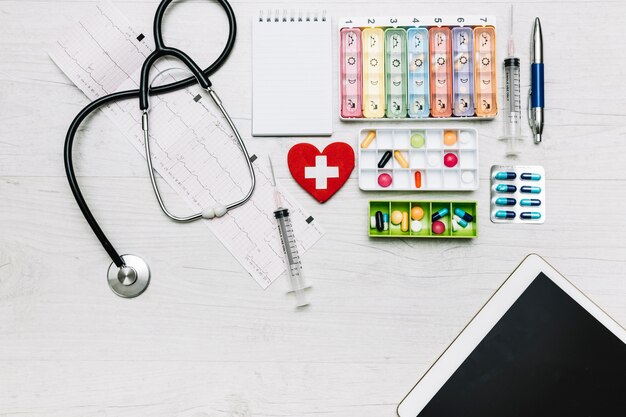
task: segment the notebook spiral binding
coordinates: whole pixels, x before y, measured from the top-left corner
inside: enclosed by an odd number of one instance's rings
[[[263,10],[260,10],[259,15],[259,22],[317,22],[319,21],[326,22],[326,10],[322,10],[321,15],[316,11],[313,12],[307,11],[303,14],[302,10],[297,11],[293,10],[289,11],[285,9],[282,12],[278,9],[276,9],[273,14],[272,10],[268,10],[265,16]]]

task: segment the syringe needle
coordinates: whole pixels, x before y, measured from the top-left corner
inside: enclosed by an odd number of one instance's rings
[[[508,42],[508,56],[512,58],[515,54],[514,33],[514,6],[512,3],[510,6],[510,32]]]
[[[275,174],[272,161],[270,156],[268,154],[269,166],[270,164],[271,178],[271,183],[273,187],[273,188],[275,203],[277,209],[282,207],[282,200],[280,194],[277,189]]]

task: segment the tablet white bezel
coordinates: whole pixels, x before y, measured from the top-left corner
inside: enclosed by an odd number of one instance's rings
[[[526,257],[523,261],[474,317],[470,322],[429,369],[402,401],[397,408],[398,417],[416,417],[469,355],[538,275],[543,272],[546,276],[599,321],[621,340],[626,344],[626,330],[616,322],[538,255],[532,254]]]

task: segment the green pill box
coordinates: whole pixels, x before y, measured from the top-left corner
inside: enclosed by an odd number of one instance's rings
[[[478,234],[477,217],[477,201],[404,201],[372,200],[369,205],[368,233],[370,237],[395,238],[399,237],[420,238],[476,238]],[[383,220],[383,230],[379,230],[381,216]],[[433,216],[441,217],[433,221]],[[460,214],[467,214],[464,218]],[[433,227],[434,222],[439,222]],[[467,220],[471,217],[471,221]]]

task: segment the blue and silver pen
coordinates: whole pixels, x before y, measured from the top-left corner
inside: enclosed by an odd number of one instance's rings
[[[529,122],[534,138],[536,145],[542,141],[542,137],[544,121],[544,75],[543,52],[543,45],[541,25],[539,18],[536,17],[533,30],[531,46],[531,88],[529,100]]]

